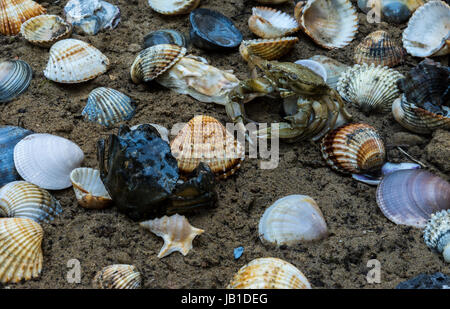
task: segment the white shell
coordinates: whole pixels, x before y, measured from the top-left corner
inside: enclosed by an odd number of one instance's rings
[[[314,72],[320,76],[321,76],[324,81],[327,81],[327,72],[324,66],[320,63],[316,61],[308,59],[302,59],[294,62],[294,63],[299,64],[310,69]]]
[[[169,130],[163,126],[156,124],[148,123],[148,125],[152,126],[157,130],[160,135],[162,139],[168,143],[170,143],[169,136]],[[133,126],[129,129],[131,130],[134,130],[138,128],[138,127],[143,124],[139,124],[137,125]]]
[[[200,4],[200,0],[148,0],[148,3],[151,8],[157,12],[164,15],[175,15],[186,14],[193,10]]]
[[[47,134],[32,134],[21,140],[14,148],[14,161],[16,169],[22,178],[42,188],[52,190],[58,190],[67,188],[71,186],[70,174],[73,169],[79,167],[84,158],[83,152],[74,142],[58,136]]]
[[[71,172],[70,177],[76,197],[79,203],[82,207],[96,209],[101,209],[106,207],[111,204],[112,200],[103,183],[100,178],[100,174],[99,170],[90,168],[76,168]]]
[[[287,14],[283,12],[271,8],[265,7],[253,7],[252,10],[252,15],[249,19],[248,22],[250,30],[256,35],[260,37],[265,39],[278,38],[284,37],[297,31],[299,27],[295,19]]]
[[[444,260],[448,263],[450,263],[450,209],[437,212],[431,215],[431,218],[427,224],[424,231],[424,240],[428,247],[438,252],[443,254]]]

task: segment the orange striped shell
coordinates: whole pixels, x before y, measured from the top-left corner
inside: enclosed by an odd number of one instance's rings
[[[244,60],[248,61],[249,50],[254,54],[264,59],[268,60],[272,60],[279,59],[290,51],[299,40],[298,37],[283,37],[285,38],[266,39],[246,40],[242,41],[239,49],[240,53]]]
[[[46,9],[37,3],[31,0],[0,0],[0,33],[4,35],[10,36],[15,35],[19,33],[21,29],[21,25],[26,21],[31,18],[46,13]]]

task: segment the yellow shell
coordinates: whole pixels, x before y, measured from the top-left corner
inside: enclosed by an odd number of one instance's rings
[[[268,39],[273,38],[280,38],[293,33],[297,31],[299,27],[295,19],[287,14],[277,10],[267,7],[254,7],[252,10],[253,14],[251,16],[248,21],[249,28],[254,34],[262,38]]]
[[[266,39],[246,40],[242,41],[239,49],[240,53],[244,60],[248,61],[248,57],[249,49],[251,49],[252,53],[264,59],[268,60],[272,60],[279,59],[290,51],[299,40],[298,37],[283,37],[285,38]]]
[[[21,29],[21,25],[26,21],[31,18],[46,13],[46,9],[37,3],[31,0],[0,0],[0,33],[8,36],[15,35],[19,33]]]
[[[141,285],[141,274],[134,265],[118,264],[105,266],[101,271],[97,272],[92,282],[92,286],[97,289],[139,289]]]
[[[177,15],[186,14],[195,9],[199,4],[201,0],[148,0],[148,3],[152,9],[161,14],[166,15]]]
[[[20,33],[26,40],[33,44],[44,47],[49,47],[56,42],[62,39],[67,38],[71,35],[72,31],[72,26],[68,23],[58,16],[54,15],[39,15],[28,20],[22,25]]]

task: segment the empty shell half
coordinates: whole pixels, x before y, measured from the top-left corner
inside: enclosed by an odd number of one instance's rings
[[[19,33],[21,29],[21,25],[26,21],[31,18],[45,13],[47,11],[42,6],[35,2],[31,0],[0,0],[0,33],[4,35],[10,36],[15,35]]]
[[[269,7],[253,7],[252,10],[252,14],[248,21],[249,28],[254,34],[260,37],[265,39],[278,38],[284,37],[297,31],[299,27],[295,19],[287,14]]]
[[[424,240],[428,247],[442,254],[446,262],[450,263],[450,210],[442,210],[431,215],[431,218],[427,224],[424,230]]]
[[[152,9],[161,14],[168,15],[174,15],[187,14],[198,6],[201,0],[148,0],[148,4]]]
[[[98,289],[139,289],[141,286],[141,274],[134,265],[120,264],[116,264],[114,265],[110,265],[105,267],[101,270],[97,272],[92,282],[93,288]]]
[[[285,38],[265,39],[247,40],[243,40],[239,48],[240,53],[244,60],[248,62],[249,51],[255,55],[267,60],[273,60],[278,59],[285,55],[290,51],[291,51],[295,44],[299,41],[298,37],[283,37]]]
[[[30,84],[33,74],[32,70],[30,66],[27,62],[20,60],[14,60],[10,61],[5,61],[0,63],[0,103],[8,102],[12,100],[21,94],[26,91]]]
[[[21,35],[28,41],[33,44],[44,47],[49,47],[59,40],[64,39],[70,37],[72,30],[72,26],[68,23],[58,16],[54,15],[40,15],[30,19],[23,24],[21,28]]]
[[[321,55],[316,55],[308,59],[321,63],[320,64],[325,68],[327,75],[326,73],[327,78],[326,82],[331,88],[336,89],[337,89],[337,87],[338,81],[342,73],[347,70],[349,66],[346,65],[334,59]]]
[[[76,168],[71,172],[70,177],[77,200],[80,205],[85,208],[94,209],[102,209],[107,207],[112,204],[112,200],[103,183],[101,179],[99,170],[94,169],[90,168]]]

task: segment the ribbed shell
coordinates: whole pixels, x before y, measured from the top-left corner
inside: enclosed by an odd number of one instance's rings
[[[244,60],[248,61],[249,48],[253,54],[267,60],[273,60],[278,59],[285,55],[290,51],[291,51],[295,44],[299,41],[298,37],[283,37],[285,38],[266,39],[246,40],[242,41],[239,49],[240,53]]]
[[[276,258],[257,258],[241,268],[228,285],[226,289],[311,289],[311,286],[304,274],[293,265],[283,260]]]
[[[152,9],[161,14],[168,15],[175,15],[186,14],[193,10],[200,4],[200,0],[148,0],[148,4]]]
[[[93,46],[80,40],[72,39],[65,39],[60,41],[59,41],[52,46],[49,53],[50,55],[44,74],[45,77],[53,81],[60,83],[81,83],[92,79],[106,72],[109,63],[109,59]]]
[[[133,117],[135,110],[133,103],[133,100],[124,94],[114,89],[102,87],[93,90],[89,95],[87,103],[81,114],[89,121],[98,123],[104,126],[109,127],[119,122],[129,120]]]
[[[0,283],[7,283],[11,282],[16,283],[22,280],[29,280],[39,276],[42,268],[43,258],[41,244],[43,237],[43,231],[40,225],[31,219],[17,218],[0,218]]]
[[[295,63],[301,65],[311,70],[317,74],[317,75],[321,76],[324,81],[328,80],[327,79],[327,72],[324,66],[319,62],[313,60],[307,59],[301,59],[294,62]]]
[[[102,209],[107,207],[112,204],[112,200],[103,183],[101,179],[99,170],[94,169],[90,168],[76,168],[71,172],[70,177],[77,200],[80,205],[85,208],[92,209]]]
[[[308,59],[321,63],[325,69],[327,73],[327,78],[326,82],[331,88],[336,89],[338,81],[342,73],[347,70],[349,66],[346,65],[334,59],[321,55],[316,55]]]
[[[30,84],[33,74],[32,70],[28,63],[24,61],[20,60],[14,60],[10,61],[5,61],[0,63],[0,103],[7,102],[12,100],[21,94],[26,91]]]
[[[359,123],[355,123],[342,126],[336,129],[324,137],[321,146],[322,156],[330,167],[337,171],[344,173],[353,173],[358,174],[372,171],[380,169],[385,161],[386,154],[384,144],[376,130],[370,125]]]
[[[141,286],[141,274],[134,265],[120,264],[105,266],[101,271],[97,272],[92,282],[93,287],[96,289],[139,289]]]
[[[208,164],[212,172],[220,178],[226,178],[232,175],[239,168],[244,155],[243,149],[241,145],[226,129],[219,121],[212,117],[208,116],[196,116],[188,122],[186,126],[181,130],[171,143],[171,150],[178,162],[179,171],[184,174],[189,174],[197,167],[200,162]]]
[[[53,220],[55,216],[61,213],[62,209],[59,202],[51,196],[49,192],[31,183],[24,181],[14,181],[3,186],[0,190],[0,216],[31,219],[39,223]]]
[[[424,240],[428,247],[440,253],[443,253],[444,258],[446,262],[450,262],[450,210],[442,210],[431,215],[431,218],[427,224],[424,230]]]
[[[248,23],[250,30],[256,35],[260,37],[265,39],[278,38],[284,37],[297,31],[299,27],[295,19],[287,14],[269,7],[253,7],[252,10],[252,16],[249,18]]]
[[[23,24],[20,32],[23,37],[28,41],[33,44],[44,47],[49,47],[59,40],[70,37],[72,30],[72,26],[64,21],[61,17],[54,15],[40,15],[30,19]]]
[[[20,32],[21,26],[25,21],[33,17],[46,13],[46,9],[37,3],[31,0],[0,0],[0,32],[1,34],[9,36],[18,34]]]
[[[147,82],[156,78],[168,70],[180,60],[186,53],[186,48],[177,45],[169,44],[158,44],[145,49],[138,54],[131,67],[130,74],[133,82],[136,83]]]

